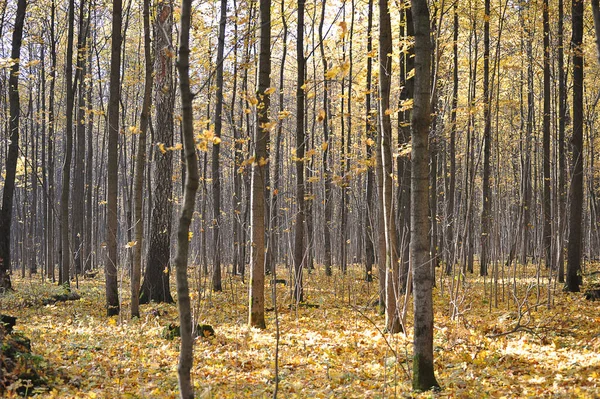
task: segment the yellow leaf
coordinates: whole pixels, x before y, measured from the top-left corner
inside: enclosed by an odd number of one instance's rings
[[[328,143],[327,142],[323,142],[321,146],[321,149],[324,151],[326,151],[328,147]]]
[[[270,95],[274,93],[277,90],[273,87],[271,87],[266,90],[265,90],[264,94],[266,95]]]
[[[215,145],[216,145],[220,144],[222,140],[220,140],[222,139],[218,137],[214,137],[212,141],[214,146]]]
[[[366,144],[369,146],[373,146],[375,143],[375,141],[373,139],[369,138],[366,140]]]
[[[256,106],[259,102],[257,98],[253,97],[249,98],[248,97],[248,101],[251,105]]]
[[[188,234],[188,239],[190,242],[193,237],[194,233],[191,231],[189,231]]]
[[[324,109],[320,109],[317,116],[317,121],[321,122],[325,119],[326,115],[326,113]]]
[[[135,246],[136,244],[137,246],[137,241],[132,241],[128,242],[125,246],[125,248],[131,248]]]
[[[166,152],[165,144],[163,143],[158,143],[157,145],[159,149],[162,154],[165,154]]]

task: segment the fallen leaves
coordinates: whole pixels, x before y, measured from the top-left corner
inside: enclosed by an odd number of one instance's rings
[[[501,301],[498,309],[490,308],[483,290],[483,282],[469,276],[465,292],[471,310],[463,310],[458,321],[451,321],[448,314],[448,297],[440,295],[441,289],[435,289],[435,364],[437,376],[444,389],[434,397],[592,397],[600,388],[600,329],[596,305],[579,295],[570,295],[554,290],[555,304],[552,310],[540,305],[532,315],[532,329],[537,335],[521,332],[494,338],[489,337],[491,331],[508,332],[516,321],[515,306]],[[177,391],[178,340],[168,341],[160,337],[165,326],[178,321],[175,305],[155,304],[142,306],[142,318],[131,320],[127,318],[128,300],[124,298],[121,317],[105,318],[103,277],[81,281],[80,300],[40,306],[42,299],[60,292],[59,287],[13,276],[16,292],[0,297],[0,309],[9,309],[22,320],[16,328],[31,338],[33,353],[43,356],[49,364],[63,372],[69,378],[56,384],[46,397],[135,397],[176,398]],[[347,276],[337,274],[328,280],[320,270],[305,276],[307,299],[321,307],[289,309],[289,289],[278,289],[277,298],[280,327],[279,362],[279,393],[281,397],[428,397],[432,394],[411,394],[410,363],[412,350],[411,325],[407,328],[410,336],[382,334],[378,329],[385,323],[375,307],[364,307],[376,296],[377,284],[363,282],[363,268],[351,267]],[[232,276],[224,293],[195,292],[195,321],[214,325],[216,336],[209,339],[200,336],[196,341],[193,377],[198,394],[204,397],[271,397],[274,386],[274,350],[276,342],[274,312],[267,313],[267,331],[246,328],[247,287],[238,276]],[[205,287],[206,277],[198,277],[194,269],[192,287]],[[123,295],[130,290],[124,277]],[[266,307],[273,306],[267,294]],[[440,284],[452,284],[450,278]]]

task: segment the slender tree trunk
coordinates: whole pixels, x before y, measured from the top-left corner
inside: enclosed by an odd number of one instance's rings
[[[550,76],[550,42],[549,9],[548,0],[544,0],[543,5],[543,28],[544,32],[543,37],[544,52],[543,59],[543,88],[544,92],[543,111],[543,174],[544,181],[543,184],[543,244],[546,268],[552,267],[551,242],[552,238],[551,231],[551,194],[550,153],[551,105]]]
[[[483,162],[483,178],[482,182],[483,196],[482,200],[483,206],[481,217],[481,247],[480,270],[479,274],[483,276],[487,275],[487,268],[489,260],[490,250],[491,214],[491,186],[490,181],[491,165],[490,161],[491,149],[491,122],[490,101],[491,97],[489,87],[490,87],[489,78],[490,70],[489,66],[490,44],[489,22],[490,16],[490,0],[485,0],[484,35],[484,64],[483,91],[484,113]]]
[[[573,133],[571,141],[572,147],[572,179],[570,191],[570,212],[566,288],[569,292],[579,292],[581,281],[579,273],[581,268],[582,246],[583,179],[583,124],[584,120],[583,109],[583,50],[582,46],[583,28],[583,15],[584,5],[582,0],[572,0],[572,22],[573,70]]]
[[[19,69],[20,64],[19,62],[27,0],[19,0],[17,4],[17,9],[12,39],[11,58],[18,61],[14,62],[10,69],[9,86],[9,106],[10,112],[9,116],[10,142],[8,146],[8,152],[5,163],[5,174],[2,202],[2,208],[0,212],[0,291],[12,290],[11,280],[9,272],[11,267],[11,253],[10,249],[13,200],[15,188],[15,179],[18,154],[19,131],[20,106],[18,85]]]
[[[183,142],[185,154],[186,172],[186,180],[183,203],[180,216],[177,237],[178,246],[175,259],[179,316],[181,328],[181,343],[178,370],[180,397],[184,399],[194,399],[194,391],[191,379],[191,371],[193,364],[193,346],[191,305],[187,274],[189,243],[189,228],[194,214],[196,193],[199,185],[198,167],[196,149],[194,139],[193,114],[192,104],[193,96],[190,90],[189,65],[189,35],[191,22],[192,0],[182,0],[181,11],[181,27],[179,53],[179,58],[177,63],[180,79],[180,87],[182,111],[182,122]]]
[[[146,163],[146,139],[149,122],[152,97],[153,75],[153,66],[151,52],[150,23],[150,0],[144,0],[143,7],[144,54],[145,60],[145,78],[142,109],[140,120],[140,129],[138,137],[138,145],[136,157],[133,195],[134,211],[135,241],[133,257],[133,266],[131,282],[131,317],[139,317],[139,295],[141,276],[141,264],[143,245],[144,219],[143,210],[143,196],[144,174]]]
[[[118,315],[120,310],[118,291],[117,269],[118,265],[117,233],[118,227],[118,155],[120,87],[121,80],[120,73],[121,60],[122,24],[122,0],[113,0],[113,11],[110,80],[110,89],[108,111],[108,138],[107,195],[106,219],[107,239],[107,247],[108,251],[105,268],[106,282],[107,316]],[[67,251],[67,248],[63,247],[63,251]]]
[[[70,263],[72,255],[70,248],[69,225],[69,210],[71,175],[71,165],[73,146],[73,126],[74,92],[77,81],[73,82],[73,52],[74,30],[74,0],[70,0],[68,11],[68,26],[66,56],[66,109],[65,152],[63,164],[63,174],[60,205],[61,215],[60,219],[61,243],[62,249],[61,266],[58,283],[69,289],[70,283]]]
[[[380,102],[379,113],[381,141],[380,147],[382,164],[382,197],[380,201],[383,213],[383,226],[386,249],[385,253],[386,277],[386,328],[391,333],[401,332],[401,326],[397,303],[399,288],[399,270],[396,246],[397,241],[395,223],[395,214],[392,202],[392,191],[393,187],[392,176],[391,130],[390,105],[389,101],[390,95],[392,60],[392,39],[391,24],[387,0],[379,0],[380,35],[379,56],[379,86]]]
[[[323,68],[323,108],[317,118],[322,120],[323,132],[323,154],[322,163],[324,179],[324,239],[324,259],[325,273],[328,277],[332,275],[331,229],[332,217],[332,198],[331,200],[332,188],[331,173],[329,169],[330,141],[329,106],[329,94],[330,88],[327,76],[327,59],[325,54],[323,30],[327,5],[327,0],[322,0],[321,15],[319,26],[319,47]]]
[[[453,78],[452,101],[449,153],[450,162],[449,183],[447,195],[447,222],[446,241],[448,244],[446,252],[446,274],[451,275],[455,262],[455,240],[454,236],[455,226],[455,201],[456,179],[456,143],[457,121],[458,93],[459,86],[458,71],[458,39],[459,27],[458,2],[454,2],[453,33]]]
[[[429,26],[429,12],[426,0],[411,0],[415,33],[415,95],[412,119],[412,164],[411,217],[410,261],[412,266],[414,301],[413,376],[413,389],[421,391],[439,387],[434,374],[433,351],[433,307],[432,292],[433,280],[430,266],[428,233],[429,229],[428,210],[429,183],[428,178],[428,140],[430,120],[430,74],[431,48]]]
[[[220,159],[220,144],[214,143],[212,149],[212,185],[213,207],[213,268],[212,285],[213,291],[217,292],[222,291],[221,270],[220,234],[221,224],[221,182]],[[216,79],[216,91],[215,95],[216,101],[214,121],[215,131],[215,137],[220,140],[222,129],[223,89],[224,52],[225,40],[225,32],[227,16],[227,0],[221,0],[219,32],[217,52]]]
[[[366,113],[366,130],[367,144],[366,151],[369,164],[367,174],[366,201],[366,222],[364,227],[365,231],[365,253],[366,257],[365,262],[365,277],[368,282],[373,281],[372,271],[375,260],[375,253],[374,236],[375,232],[374,225],[375,221],[374,216],[376,212],[375,204],[373,200],[374,188],[374,169],[372,161],[373,155],[373,144],[376,140],[377,125],[373,118],[372,111],[372,57],[368,57],[367,60],[365,105]],[[367,53],[371,53],[372,49],[373,4],[373,0],[369,0],[368,5],[367,40]]]
[[[558,0],[558,41],[557,72],[559,81],[558,86],[559,98],[558,100],[559,104],[558,126],[559,130],[558,137],[558,195],[559,219],[557,239],[557,248],[558,254],[557,259],[558,265],[557,278],[560,283],[564,283],[564,237],[566,224],[566,163],[565,140],[566,96],[566,90],[564,64],[564,40],[563,23],[564,13],[563,0]]]
[[[270,12],[271,0],[260,0],[260,45],[257,96],[259,100],[257,108],[257,117],[255,129],[255,153],[252,167],[251,216],[252,235],[251,258],[251,281],[249,297],[250,304],[249,323],[250,327],[266,328],[264,313],[264,294],[266,255],[267,244],[265,240],[266,234],[265,224],[266,202],[265,195],[268,183],[267,172],[269,157],[268,151],[271,125],[269,116],[270,100],[270,91],[271,53],[270,49],[271,41],[271,16]]]
[[[295,280],[294,289],[294,295],[293,299],[297,303],[303,302],[304,298],[303,291],[303,270],[305,246],[304,242],[305,202],[304,174],[305,140],[305,96],[304,89],[306,62],[304,54],[304,24],[305,0],[298,0],[297,40],[296,38],[297,61],[296,114],[296,195],[297,213],[295,227],[294,260],[294,276]]]

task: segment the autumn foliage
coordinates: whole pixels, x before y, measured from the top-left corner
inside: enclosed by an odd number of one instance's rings
[[[434,344],[436,373],[443,388],[435,397],[528,397],[593,398],[600,388],[600,321],[597,302],[587,301],[582,294],[567,294],[551,282],[551,305],[547,305],[547,280],[538,286],[535,279],[518,276],[532,275],[533,265],[526,269],[520,265],[516,282],[507,277],[495,288],[481,278],[469,280],[454,295],[456,319],[451,321],[450,278],[438,276],[434,297],[435,321]],[[177,398],[177,376],[178,338],[170,341],[160,337],[167,325],[177,322],[176,305],[158,304],[142,305],[140,318],[131,320],[125,315],[106,319],[102,305],[104,292],[101,277],[80,282],[79,300],[42,305],[44,299],[57,293],[58,287],[14,276],[16,291],[0,297],[0,309],[18,317],[16,331],[31,339],[32,356],[43,360],[47,368],[61,372],[50,377],[40,397],[130,397]],[[363,282],[362,268],[351,267],[345,277],[334,270],[334,277],[326,278],[322,269],[306,275],[306,296],[310,304],[319,306],[290,308],[290,287],[277,285],[280,332],[279,361],[279,397],[338,397],[351,398],[420,396],[411,392],[412,328],[407,328],[409,336],[383,334],[384,317],[371,304],[377,296],[376,283]],[[267,330],[249,329],[246,324],[247,312],[246,294],[248,287],[238,277],[227,276],[222,294],[202,289],[209,284],[204,277],[190,281],[199,289],[192,292],[195,322],[214,325],[215,337],[196,337],[193,380],[200,397],[269,397],[273,391],[275,341],[274,312],[267,312]],[[27,385],[29,381],[15,379],[6,373],[6,354],[3,349],[4,396],[18,396],[17,387]],[[583,280],[588,286],[598,282],[598,274],[591,274]],[[190,275],[197,276],[196,270],[190,269]],[[272,306],[267,294],[266,307]],[[125,299],[124,310],[130,305]]]

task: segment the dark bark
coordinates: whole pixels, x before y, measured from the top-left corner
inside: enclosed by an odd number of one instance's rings
[[[120,87],[121,79],[120,74],[122,34],[122,0],[113,0],[113,9],[110,78],[110,87],[108,111],[108,134],[107,197],[106,218],[107,240],[107,257],[105,266],[106,284],[107,316],[118,315],[120,310],[118,291],[118,278],[117,274],[118,266],[117,232],[118,228],[118,155]],[[63,246],[63,251],[67,250]]]
[[[490,248],[491,216],[491,186],[490,182],[491,166],[490,158],[491,156],[491,121],[490,102],[491,98],[490,91],[490,70],[489,66],[490,44],[489,19],[490,19],[490,0],[485,0],[484,35],[484,62],[483,81],[484,123],[483,146],[483,176],[482,185],[483,195],[482,202],[483,204],[481,218],[481,249],[480,268],[479,275],[484,276],[488,274],[487,268],[489,260]]]
[[[399,288],[399,268],[396,248],[397,244],[394,207],[392,201],[393,184],[392,179],[393,168],[392,164],[391,139],[390,96],[392,61],[392,37],[391,24],[387,0],[379,0],[379,28],[380,32],[379,43],[379,92],[380,98],[379,115],[381,142],[380,149],[381,155],[382,187],[380,191],[381,196],[380,203],[383,214],[383,230],[385,237],[385,256],[381,261],[385,260],[386,274],[386,328],[391,333],[400,332],[402,328],[397,303]]]
[[[182,113],[182,124],[183,144],[185,153],[186,177],[183,202],[177,235],[177,251],[175,260],[181,340],[178,374],[180,397],[184,399],[194,399],[194,390],[191,378],[191,371],[193,364],[193,348],[194,340],[192,334],[192,316],[187,273],[189,245],[189,228],[194,214],[196,193],[199,185],[198,164],[194,137],[193,114],[192,104],[193,98],[190,89],[189,66],[190,40],[189,36],[192,5],[192,0],[182,0],[181,11],[181,27],[179,51],[177,66],[179,72]]]
[[[573,132],[571,141],[572,153],[572,179],[570,191],[570,209],[568,251],[566,282],[566,289],[570,292],[579,292],[581,281],[580,275],[582,252],[582,228],[583,196],[583,128],[584,117],[583,112],[583,50],[582,46],[583,30],[583,20],[584,6],[582,0],[572,0],[572,22],[573,70]]]
[[[266,328],[265,318],[264,293],[266,257],[267,244],[265,240],[266,234],[265,223],[266,211],[267,173],[269,157],[268,148],[270,140],[270,120],[269,116],[270,100],[270,94],[269,90],[271,66],[271,53],[270,49],[271,41],[271,17],[270,10],[271,0],[260,0],[260,43],[257,97],[259,101],[257,108],[257,116],[255,130],[255,148],[254,161],[252,166],[251,197],[252,208],[251,213],[252,238],[251,255],[251,280],[249,296],[250,305],[249,314],[249,326],[263,329]],[[269,246],[273,245],[272,241]]]
[[[152,97],[153,75],[153,68],[151,52],[150,24],[149,20],[150,16],[150,0],[144,0],[143,7],[144,54],[145,62],[145,78],[142,109],[140,119],[140,129],[138,139],[138,145],[136,159],[133,194],[134,212],[135,239],[136,243],[133,249],[133,261],[131,279],[131,317],[139,317],[139,295],[141,276],[141,266],[143,243],[144,222],[143,205],[143,196],[144,174],[146,163],[146,139],[150,116]]]
[[[171,237],[173,206],[171,199],[173,188],[173,151],[167,150],[160,150],[154,152],[154,179],[153,200],[147,257],[146,259],[145,272],[140,295],[140,303],[144,304],[152,301],[172,303],[173,299],[170,292],[169,279],[170,271]],[[174,100],[172,47],[171,40],[173,19],[172,12],[172,5],[168,3],[161,3],[157,10],[155,25],[154,100],[156,112],[155,133],[155,142],[162,143],[166,148],[173,147],[174,127],[173,118]]]
[[[303,285],[303,270],[305,246],[304,240],[305,208],[304,168],[305,146],[305,96],[304,89],[306,62],[304,54],[304,26],[305,0],[298,0],[297,38],[296,42],[297,60],[296,114],[296,158],[295,162],[296,170],[296,200],[297,210],[295,226],[294,259],[294,294],[293,298],[296,303],[303,302],[304,298]]]
[[[428,140],[430,120],[430,74],[431,48],[429,26],[429,12],[426,0],[411,0],[415,34],[415,94],[412,118],[412,178],[411,201],[412,205],[410,256],[413,278],[414,306],[413,369],[413,390],[423,391],[439,387],[434,374],[433,353],[433,306],[432,293],[433,279],[430,266],[428,231],[429,233],[428,206],[429,189],[428,172]]]
[[[212,179],[213,213],[212,229],[213,231],[213,252],[212,289],[217,292],[222,291],[221,266],[220,236],[221,222],[221,182],[220,159],[220,144],[213,144],[212,149],[211,175]],[[223,88],[224,53],[225,39],[225,31],[227,16],[227,0],[221,0],[218,44],[217,48],[216,83],[215,81],[216,91],[215,95],[216,101],[214,119],[215,137],[220,139],[222,130]]]
[[[19,69],[20,64],[18,61],[13,63],[10,69],[9,86],[9,117],[10,141],[5,163],[5,174],[2,202],[2,208],[0,211],[0,291],[12,290],[10,275],[11,261],[11,255],[10,246],[12,229],[11,228],[12,220],[13,200],[15,188],[15,179],[18,154],[19,131],[20,106],[18,85]],[[12,38],[11,53],[11,59],[16,60],[20,59],[20,54],[27,1],[25,0],[19,0],[17,4],[17,10]]]

